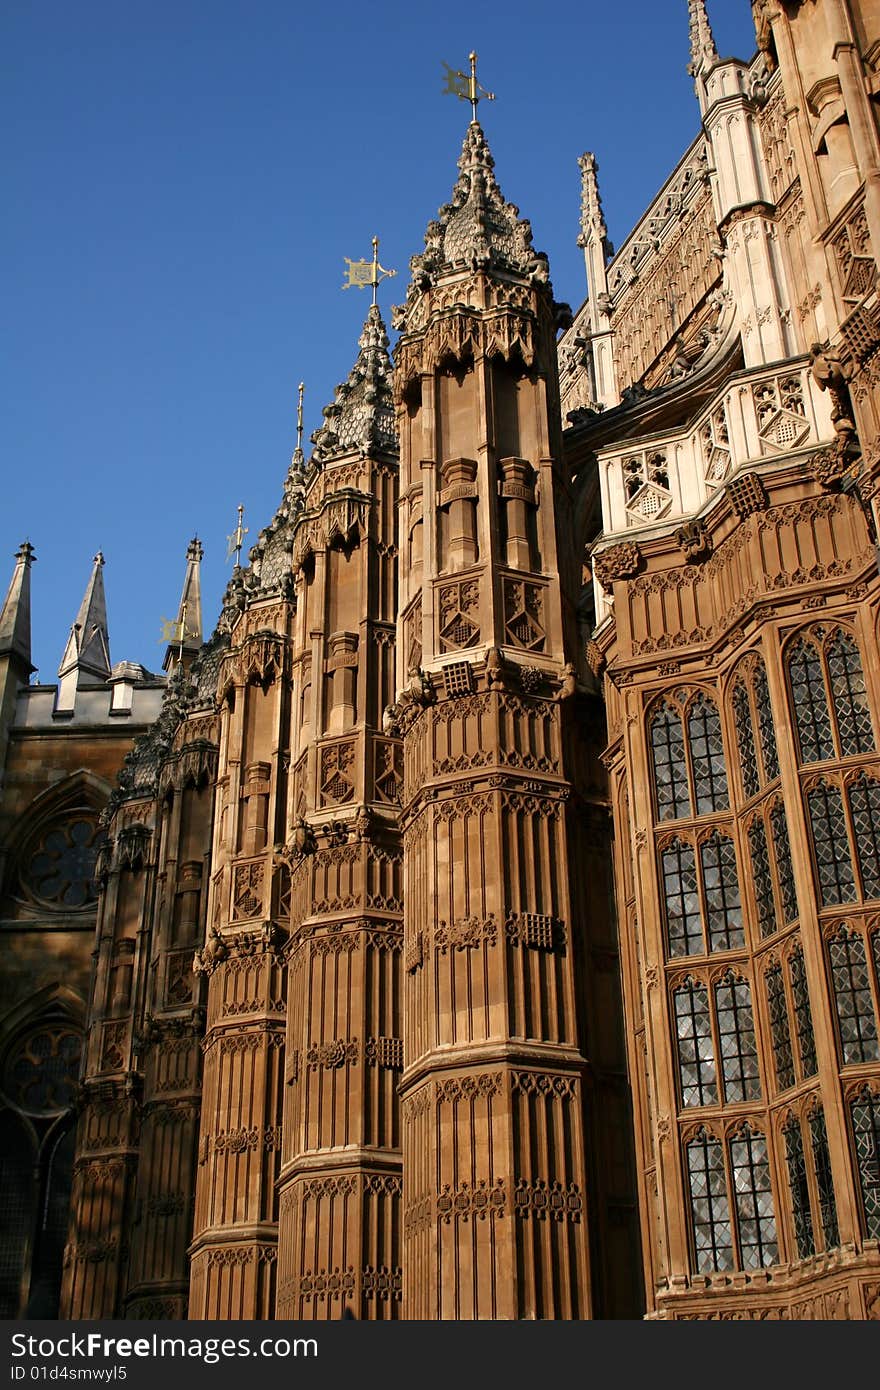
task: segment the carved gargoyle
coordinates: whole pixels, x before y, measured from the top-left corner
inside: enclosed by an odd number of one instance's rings
[[[814,343],[811,347],[811,375],[821,391],[829,391],[832,407],[832,422],[839,437],[848,441],[857,434],[846,371],[838,356],[829,349],[828,344]]]
[[[301,817],[294,826],[291,838],[291,847],[294,857],[298,858],[313,854],[317,848],[317,841],[312,827]]]

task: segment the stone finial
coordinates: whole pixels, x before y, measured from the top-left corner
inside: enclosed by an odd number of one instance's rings
[[[600,243],[607,257],[607,227],[604,217],[597,178],[598,164],[594,154],[586,151],[577,161],[581,172],[581,229],[578,244],[583,248],[590,244]]]
[[[60,678],[76,673],[76,685],[105,682],[111,674],[106,606],[102,570],[105,563],[103,553],[99,550],[93,560],[93,570],[64,651],[58,672]]]
[[[0,615],[0,656],[9,655],[17,657],[31,669],[30,576],[30,567],[36,557],[30,542],[26,540],[18,549],[15,556],[16,565]]]
[[[388,338],[379,308],[371,306],[359,342],[359,354],[347,380],[336,388],[333,402],[323,409],[325,423],[310,436],[314,445],[313,462],[321,464],[334,457],[353,451],[368,452],[375,448],[394,453],[398,450],[392,391],[392,368],[388,348]]]
[[[689,26],[691,61],[688,67],[689,74],[695,78],[704,73],[720,59],[715,43],[706,8],[705,0],[689,0]]]
[[[185,654],[193,655],[202,645],[203,640],[200,583],[200,563],[204,555],[203,547],[198,537],[193,537],[188,546],[186,554],[187,565],[176,622],[172,625],[174,637],[167,647],[163,665],[167,672]]]

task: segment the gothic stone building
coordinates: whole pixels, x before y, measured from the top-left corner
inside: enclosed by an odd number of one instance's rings
[[[880,1316],[880,709],[877,477],[880,472],[880,135],[880,7],[872,0],[753,0],[758,54],[748,62],[719,57],[703,0],[689,0],[691,60],[701,122],[696,139],[616,254],[607,240],[593,155],[582,156],[582,227],[589,295],[576,314],[554,301],[546,260],[498,186],[481,125],[468,126],[454,190],[414,260],[392,364],[380,311],[369,311],[354,368],[328,408],[309,460],[295,452],[278,510],[231,581],[214,635],[182,642],[162,687],[135,668],[112,669],[82,617],[53,691],[27,685],[27,550],[21,553],[0,625],[4,803],[2,1068],[5,1312],[46,1307],[56,1280],[62,1316],[325,1319],[858,1318]],[[184,593],[198,584],[194,546]]]

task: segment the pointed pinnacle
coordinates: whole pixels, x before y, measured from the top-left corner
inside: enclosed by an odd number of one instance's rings
[[[689,0],[689,28],[691,59],[688,69],[689,74],[694,77],[711,67],[719,58],[706,8],[705,0]]]

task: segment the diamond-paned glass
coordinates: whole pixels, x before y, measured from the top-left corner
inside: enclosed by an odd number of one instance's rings
[[[798,946],[789,956],[789,966],[794,1006],[797,1042],[802,1074],[804,1078],[817,1074],[817,1062],[809,995],[803,953]]]
[[[743,920],[734,843],[731,837],[716,831],[701,843],[700,852],[710,951],[722,951],[741,948],[744,944]]]
[[[746,680],[740,680],[735,687],[733,698],[733,706],[737,745],[744,794],[747,799],[756,795],[760,788],[757,754],[752,723],[752,716]]]
[[[857,894],[840,789],[824,782],[809,792],[807,797],[820,899],[823,907],[855,901]]]
[[[668,950],[670,957],[704,953],[704,948],[700,904],[693,846],[677,839],[663,851],[661,858]]]
[[[880,1096],[872,1094],[866,1087],[851,1104],[851,1111],[862,1200],[867,1236],[876,1239],[880,1238]]]
[[[807,764],[834,758],[834,747],[820,653],[812,642],[801,639],[794,646],[789,657],[788,666],[798,737],[801,762]]]
[[[766,672],[762,662],[756,672],[754,688],[764,775],[765,781],[773,781],[779,774],[779,768],[775,729]]]
[[[784,1132],[790,1199],[798,1258],[803,1259],[815,1254],[815,1245],[802,1131],[798,1120],[793,1118],[785,1125]]]
[[[758,1060],[749,983],[728,977],[715,985],[715,999],[722,1075],[725,1101],[729,1103],[760,1098],[761,1092]]]
[[[777,927],[772,877],[764,823],[757,817],[748,829],[753,884],[757,910],[759,929],[762,937],[766,937],[774,933]]]
[[[788,1012],[782,967],[777,964],[768,970],[765,977],[767,992],[769,1017],[777,1087],[781,1092],[796,1084]]]
[[[850,784],[847,791],[858,864],[864,899],[880,898],[880,782],[862,775]]]
[[[738,1239],[742,1269],[753,1269],[772,1265],[778,1261],[778,1243],[766,1140],[760,1132],[753,1132],[747,1123],[731,1140],[730,1147],[734,1193],[736,1206]]]
[[[688,713],[688,736],[694,781],[697,816],[729,808],[729,798],[720,717],[714,702],[703,693],[693,700]]]
[[[836,1204],[824,1114],[822,1108],[818,1106],[810,1113],[809,1121],[814,1168],[817,1184],[822,1229],[825,1249],[829,1250],[838,1246],[839,1240]]]
[[[826,651],[832,696],[837,722],[841,753],[844,757],[873,750],[875,746],[863,670],[857,646],[849,635],[841,632],[828,644]]]
[[[690,981],[674,992],[674,1006],[682,1103],[684,1107],[702,1106],[716,1103],[718,1098],[715,1061],[707,989],[701,984]]]
[[[838,1021],[843,1064],[880,1060],[880,1054],[864,940],[858,933],[841,928],[840,932],[828,942],[828,948]]]
[[[678,819],[690,815],[691,807],[685,756],[684,735],[681,717],[676,709],[668,703],[664,703],[652,718],[650,731],[658,820]]]
[[[698,1273],[708,1273],[733,1269],[733,1246],[723,1150],[719,1141],[702,1131],[687,1146],[687,1159],[696,1263]]]
[[[780,891],[783,908],[784,920],[786,924],[796,920],[798,915],[798,910],[786,816],[782,801],[775,804],[771,810],[769,818]]]

